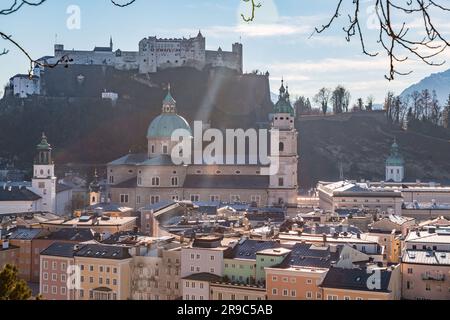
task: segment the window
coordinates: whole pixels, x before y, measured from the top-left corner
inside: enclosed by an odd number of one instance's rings
[[[94,271],[94,267],[95,266],[91,265],[89,267],[90,272],[93,272]]]
[[[61,274],[61,282],[66,282],[66,274]]]
[[[52,273],[52,281],[57,281],[57,274],[56,273]]]
[[[363,298],[359,297],[358,297],[355,299],[360,301],[364,299]]]
[[[52,286],[52,294],[57,294],[57,286]]]
[[[309,291],[307,292],[306,293],[306,298],[308,299],[312,299],[313,297],[313,293]]]
[[[284,185],[284,178],[279,178],[278,181],[278,185],[281,187],[285,186]]]
[[[150,198],[150,202],[151,204],[155,204],[160,202],[160,196],[151,196]]]
[[[43,261],[43,269],[48,269],[48,261],[44,260],[46,261]]]
[[[151,153],[155,153],[155,145],[151,145]]]
[[[334,295],[327,295],[327,300],[338,300],[338,296]]]
[[[138,186],[141,186],[142,184],[142,177],[138,177],[137,182]]]
[[[215,260],[215,256],[210,256],[210,260],[213,261]]]
[[[278,290],[275,288],[273,288],[272,291],[272,295],[278,295]]]
[[[284,152],[284,151],[285,147],[284,149],[284,144],[285,143],[281,142],[279,144],[279,150],[280,152]]]
[[[213,268],[211,268],[210,271],[210,273],[214,274],[215,273],[215,269]]]
[[[48,285],[43,285],[43,293],[48,293]]]
[[[316,293],[316,298],[317,300],[321,300],[322,298],[322,294],[319,292]]]
[[[90,283],[94,283],[94,278],[92,277],[90,277],[89,280]]]
[[[413,269],[412,268],[408,268],[408,274],[413,274]]]
[[[84,271],[84,265],[80,265],[80,270],[83,271]]]
[[[152,180],[152,186],[160,186],[160,178],[158,177],[153,177]]]
[[[287,283],[288,282],[288,278],[287,277],[283,277],[282,280],[283,282]]]
[[[179,185],[178,178],[179,177],[172,177],[171,180],[171,185],[173,186],[177,186]]]
[[[306,282],[306,284],[311,285],[313,283],[312,279],[307,279]]]
[[[198,195],[191,195],[190,197],[192,202],[199,202],[200,196]]]
[[[127,194],[123,194],[121,195],[120,196],[120,202],[123,203],[129,203],[129,195]]]
[[[287,289],[283,289],[283,296],[287,297],[288,295],[288,290]]]
[[[231,195],[230,198],[231,202],[240,202],[240,196],[238,195]]]
[[[426,291],[431,291],[431,284],[427,283],[426,286]]]
[[[52,270],[57,270],[57,262],[52,262]]]
[[[104,272],[104,267],[103,266],[99,266],[99,272],[102,272],[100,273]]]
[[[217,195],[211,195],[210,197],[210,201],[212,202],[216,202],[220,201],[220,197]]]
[[[162,153],[164,154],[168,154],[168,146],[167,145],[163,145],[162,149],[163,149]]]
[[[344,300],[350,300],[352,299],[348,296],[344,296]]]
[[[43,274],[43,278],[44,280],[48,280],[48,273],[46,272],[44,273]]]
[[[79,297],[82,298],[84,297],[84,291],[85,290],[81,289],[79,291]]]
[[[66,288],[65,287],[61,287],[60,290],[61,295],[65,295],[66,293]]]
[[[113,279],[113,285],[116,286],[117,284],[117,279]]]
[[[297,290],[291,290],[291,297],[296,297],[297,296],[296,291]]]
[[[141,196],[138,195],[136,198],[136,202],[137,204],[141,204]]]
[[[204,288],[204,284],[202,283],[200,283],[200,289],[203,289]]]

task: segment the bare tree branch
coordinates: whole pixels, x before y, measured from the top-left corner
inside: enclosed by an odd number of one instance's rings
[[[398,1],[390,0],[372,0],[375,6],[378,23],[379,32],[377,42],[381,47],[387,56],[389,61],[389,74],[385,76],[387,80],[394,80],[396,75],[407,75],[413,71],[401,72],[396,68],[397,64],[407,61],[412,56],[431,66],[438,66],[443,65],[445,61],[436,62],[434,59],[447,49],[450,45],[449,41],[443,37],[438,27],[435,26],[429,12],[436,9],[442,11],[450,12],[450,8],[443,5],[434,0],[406,0],[404,4],[398,4]],[[353,11],[349,14],[349,24],[343,29],[346,34],[346,40],[350,41],[352,37],[357,36],[362,48],[363,53],[372,57],[379,55],[380,52],[370,53],[366,50],[367,46],[362,32],[360,21],[361,21],[360,10],[361,0],[352,0]],[[422,38],[418,39],[409,36],[410,32],[406,22],[398,23],[395,19],[401,14],[408,17],[420,17],[423,22],[422,29],[426,35]],[[315,28],[315,33],[319,34],[330,28],[341,15],[343,10],[343,0],[338,0],[334,14],[327,23],[319,28]],[[406,52],[405,56],[399,55]]]
[[[250,22],[254,20],[255,19],[256,9],[260,8],[262,6],[260,2],[256,3],[255,0],[242,0],[247,3],[249,3],[250,1],[251,7],[251,16],[249,17],[247,17],[243,14],[241,14],[242,19],[246,22]]]

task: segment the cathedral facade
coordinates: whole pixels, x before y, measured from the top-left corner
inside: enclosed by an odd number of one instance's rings
[[[260,206],[296,204],[298,185],[297,176],[298,156],[297,147],[298,133],[295,127],[295,113],[289,99],[289,93],[282,83],[280,90],[279,100],[274,107],[269,130],[271,135],[276,132],[279,136],[278,151],[276,155],[279,162],[279,170],[271,175],[263,175],[264,166],[248,164],[227,165],[223,164],[201,164],[175,165],[172,160],[171,153],[177,142],[172,141],[172,133],[179,128],[192,133],[191,126],[178,112],[175,99],[171,95],[170,89],[163,103],[161,115],[154,119],[149,126],[147,134],[148,146],[148,152],[144,154],[128,154],[108,164],[107,169],[111,201],[137,210],[148,205],[168,201],[179,201],[186,200],[196,202],[218,201],[232,203],[240,202],[255,203]],[[269,158],[275,157],[272,153]]]

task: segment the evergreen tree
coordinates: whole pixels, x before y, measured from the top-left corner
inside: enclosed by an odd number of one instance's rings
[[[31,290],[27,284],[24,280],[19,279],[18,274],[18,270],[16,266],[6,265],[4,269],[0,273],[0,300],[27,300],[31,298],[32,294]]]

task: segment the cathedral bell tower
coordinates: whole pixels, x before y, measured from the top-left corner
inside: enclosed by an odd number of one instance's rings
[[[279,170],[277,174],[270,177],[269,204],[282,205],[293,204],[297,204],[298,184],[298,148],[297,143],[298,137],[298,133],[295,127],[295,111],[291,104],[288,88],[284,86],[284,81],[282,81],[278,102],[275,104],[273,112],[271,116],[271,134],[278,129],[279,135],[278,156],[279,160]],[[271,155],[273,157],[278,155]]]
[[[98,179],[97,169],[96,168],[94,175],[94,180],[90,183],[89,188],[89,202],[90,206],[93,206],[98,204],[101,203],[101,189]]]
[[[42,197],[40,209],[41,211],[54,213],[56,212],[56,179],[54,171],[54,164],[52,160],[52,150],[51,145],[47,142],[47,138],[43,132],[41,141],[37,146],[37,153],[34,161],[32,185],[32,191]]]
[[[395,140],[391,148],[390,154],[386,161],[386,181],[388,182],[392,181],[393,182],[399,183],[403,181],[405,177],[405,163],[404,159],[399,150],[399,146]]]

